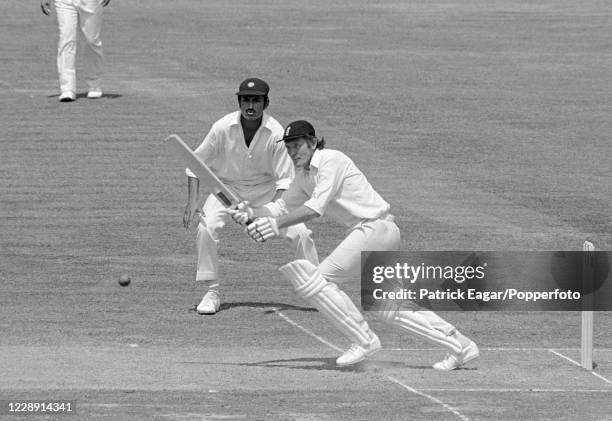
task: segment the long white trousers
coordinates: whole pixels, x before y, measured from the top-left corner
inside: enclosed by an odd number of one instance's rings
[[[328,281],[339,285],[348,280],[360,279],[361,261],[361,251],[391,251],[398,250],[400,246],[400,230],[390,215],[376,220],[364,221],[351,230],[346,237],[332,252],[328,257],[323,260],[318,268],[318,272]],[[450,335],[455,331],[455,327],[432,311],[424,310],[413,311],[409,310],[400,313],[403,318],[422,328],[423,333],[417,332],[422,336],[430,338],[432,329],[446,335]],[[384,312],[376,312],[377,317],[382,317]],[[401,325],[396,324],[394,326],[405,331]],[[416,333],[413,329],[409,333]],[[384,320],[389,323],[393,320]]]
[[[400,245],[400,233],[399,229],[393,220],[392,215],[375,220],[365,221],[359,224],[350,231],[344,240],[333,250],[329,256],[322,261],[318,269],[319,273],[328,281],[333,283],[340,284],[348,280],[359,279],[361,267],[361,251],[388,251],[397,250]]]
[[[90,89],[101,89],[100,82],[104,58],[102,46],[101,33],[103,9],[102,0],[55,0],[55,9],[58,22],[59,34],[57,61],[60,88],[62,92],[76,92],[76,71],[75,67],[77,44],[77,26],[85,38],[85,47],[83,56],[85,79]]]
[[[196,281],[204,283],[209,288],[215,288],[219,286],[219,267],[218,246],[220,238],[220,232],[231,219],[229,215],[223,212],[224,207],[214,195],[209,195],[203,207],[203,216],[198,227],[196,241],[198,258],[197,265]],[[303,224],[298,224],[281,231],[282,235],[290,242],[295,254],[295,259],[305,259],[318,266],[318,257],[314,242],[311,236],[311,231]],[[274,190],[268,189],[258,200],[251,197],[250,204],[255,207],[268,203],[274,195]]]

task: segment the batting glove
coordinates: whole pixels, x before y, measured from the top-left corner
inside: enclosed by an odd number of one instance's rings
[[[254,215],[254,211],[249,205],[249,201],[244,201],[239,204],[236,209],[228,209],[227,212],[232,218],[235,222],[241,225],[246,225],[251,221],[253,221]]]
[[[258,242],[263,242],[269,239],[274,238],[279,236],[280,234],[276,219],[271,217],[264,217],[260,218],[257,218],[254,222],[247,226],[246,232],[252,239]]]

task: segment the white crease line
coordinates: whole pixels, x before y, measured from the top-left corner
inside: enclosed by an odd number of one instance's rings
[[[581,368],[582,368],[581,364],[578,362],[556,351],[552,349],[549,349],[550,352],[564,359]],[[592,375],[598,378],[611,385],[612,385],[612,380],[610,380],[603,376],[593,371],[589,371]]]
[[[329,342],[323,338],[317,335],[313,332],[293,321],[293,320],[286,316],[276,308],[272,310],[279,316],[285,320],[285,321],[301,330],[305,333],[311,336],[335,350],[340,352],[344,351],[342,349]]]
[[[579,367],[581,367],[580,363],[552,349],[549,349],[548,351],[574,364]]]
[[[496,393],[612,393],[612,389],[558,389],[536,388],[464,388],[460,389],[446,388],[425,388],[421,391],[430,392],[466,392],[485,393],[489,392]]]
[[[469,421],[469,419],[451,406],[432,396],[417,390],[409,386],[390,376],[384,375],[387,379],[399,385],[409,391],[440,405],[464,421]],[[335,350],[341,352],[344,350],[329,342],[323,338],[289,318],[276,308],[272,310],[280,317],[287,322]]]
[[[596,377],[597,377],[607,383],[611,385],[612,385],[612,381],[601,375],[600,374],[593,371],[591,371],[591,375],[592,374]]]
[[[458,411],[449,405],[434,397],[428,394],[421,391],[415,389],[409,386],[390,376],[386,376],[389,380],[403,387],[413,393],[419,395],[428,399],[435,403],[439,404],[446,409],[451,412],[464,421],[469,421],[469,419]]]
[[[546,352],[550,352],[551,348],[542,348],[536,347],[532,348],[526,347],[491,347],[487,348],[479,347],[480,350],[485,351],[531,351]],[[441,348],[390,348],[384,347],[385,351],[439,351]],[[557,350],[568,351],[576,351],[581,349],[577,347],[569,347],[567,348],[553,348]],[[612,348],[595,348],[595,351],[602,352],[612,352]]]

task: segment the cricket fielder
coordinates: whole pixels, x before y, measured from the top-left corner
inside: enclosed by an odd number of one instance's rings
[[[256,241],[264,241],[278,236],[282,229],[326,214],[347,228],[347,236],[319,266],[305,260],[295,260],[279,269],[292,284],[299,295],[316,308],[354,343],[336,362],[340,367],[357,363],[381,349],[381,343],[351,299],[337,286],[344,281],[359,276],[361,251],[386,251],[397,250],[400,245],[400,232],[390,211],[390,206],[373,188],[364,175],[346,155],[339,151],[324,149],[325,140],[316,138],[314,128],[308,121],[300,120],[286,126],[282,140],[297,170],[291,186],[275,204],[266,206],[263,211],[275,211],[266,216],[258,210],[253,216],[260,216],[247,226],[247,234]],[[421,336],[448,349],[449,353],[443,361],[434,364],[434,369],[446,371],[455,369],[479,356],[479,351],[475,343],[463,335],[453,326],[431,311],[409,309],[396,306],[389,306],[378,312],[383,321],[404,331]],[[232,217],[239,222],[245,222],[247,218],[246,206],[240,206],[239,210],[231,211]]]
[[[57,67],[61,92],[59,98],[60,102],[73,102],[76,98],[76,72],[75,68],[77,39],[77,26],[85,38],[85,50],[83,55],[88,91],[87,98],[98,98],[102,97],[101,82],[102,68],[104,60],[101,35],[103,8],[109,4],[111,0],[54,0],[55,9],[58,23],[59,34],[57,58]],[[41,0],[41,10],[46,15],[51,14],[51,0]]]
[[[253,210],[277,200],[289,186],[295,172],[291,161],[284,146],[278,143],[283,134],[283,128],[276,120],[264,111],[269,105],[269,85],[259,78],[249,78],[242,82],[237,93],[240,110],[230,113],[214,123],[204,140],[194,151],[210,168],[224,184],[242,200],[250,203]],[[188,197],[183,219],[184,227],[188,229],[194,219],[198,222],[196,239],[198,256],[197,263],[196,282],[202,283],[207,291],[196,310],[201,314],[215,314],[221,304],[220,293],[218,245],[220,240],[220,232],[231,218],[224,206],[215,195],[209,194],[201,209],[199,197],[199,183],[194,173],[187,168],[188,184]],[[311,232],[304,224],[298,224],[283,230],[283,236],[290,240],[297,259],[304,259],[314,265],[318,264],[317,252],[310,236]]]

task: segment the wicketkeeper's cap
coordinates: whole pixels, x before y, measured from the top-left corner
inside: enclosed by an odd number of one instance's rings
[[[235,95],[242,96],[248,96],[252,95],[263,96],[267,96],[270,89],[268,84],[264,81],[260,79],[256,78],[248,78],[241,83],[239,87],[239,91]]]
[[[313,126],[307,121],[303,120],[299,120],[291,123],[286,127],[284,133],[283,138],[279,141],[290,141],[301,137],[308,136],[315,136],[315,130]]]

